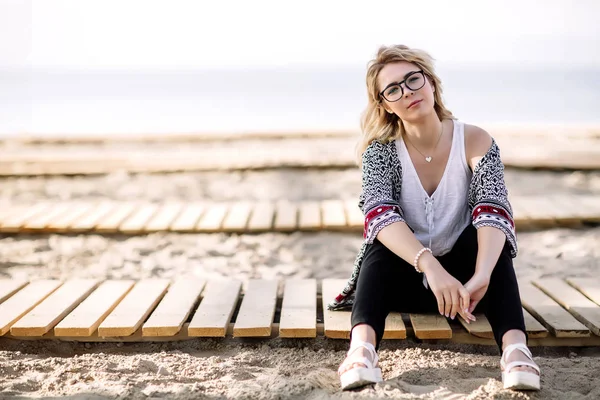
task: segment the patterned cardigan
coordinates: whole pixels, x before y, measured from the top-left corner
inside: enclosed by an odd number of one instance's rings
[[[362,158],[362,191],[359,198],[359,206],[365,216],[364,241],[356,257],[352,274],[342,292],[328,304],[328,310],[342,310],[351,308],[354,301],[354,294],[363,258],[368,246],[372,244],[380,230],[394,222],[405,221],[399,201],[402,184],[402,168],[394,141],[383,143],[374,140],[364,152]],[[517,257],[517,245],[512,210],[504,180],[504,168],[500,156],[500,150],[493,138],[492,143],[487,152],[474,168],[468,195],[468,205],[474,227],[493,226],[504,232],[511,249],[511,257]]]

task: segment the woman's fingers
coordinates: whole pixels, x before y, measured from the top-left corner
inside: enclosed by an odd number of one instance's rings
[[[451,293],[451,297],[452,299],[450,317],[452,319],[454,319],[456,315],[460,310],[460,298],[459,294],[460,288],[457,290],[453,290]]]
[[[467,322],[475,321],[475,317],[471,313],[469,310],[470,306],[470,296],[469,291],[463,287],[459,289],[460,301],[460,313]]]
[[[445,292],[444,290],[444,300],[445,304],[444,311],[444,315],[449,318],[452,308],[452,295],[450,290],[446,290]]]
[[[443,315],[444,309],[444,303],[443,294],[441,293],[435,293],[435,295],[438,305],[438,310],[441,315]]]

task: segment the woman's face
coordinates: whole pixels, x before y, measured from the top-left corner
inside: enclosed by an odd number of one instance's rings
[[[385,65],[378,75],[378,91],[385,96],[380,96],[382,104],[387,111],[395,114],[401,119],[408,122],[418,120],[434,111],[434,88],[428,78],[421,71],[417,65],[407,62],[402,61]]]

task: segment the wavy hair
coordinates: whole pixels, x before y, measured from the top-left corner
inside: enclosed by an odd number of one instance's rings
[[[434,69],[434,58],[423,50],[413,49],[404,45],[380,46],[375,58],[369,62],[366,78],[368,97],[368,104],[361,117],[361,124],[362,136],[357,145],[356,149],[358,165],[362,164],[362,155],[371,142],[375,140],[385,143],[400,137],[404,132],[404,127],[402,121],[396,114],[387,112],[382,104],[377,81],[380,72],[386,64],[404,61],[417,65],[425,74],[435,88],[434,97],[435,102],[434,109],[440,120],[449,119],[455,119],[453,115],[443,104],[442,93],[442,84]]]

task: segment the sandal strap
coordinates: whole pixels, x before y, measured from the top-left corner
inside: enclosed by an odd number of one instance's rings
[[[511,369],[517,367],[526,366],[530,367],[534,369],[538,372],[539,375],[540,371],[540,368],[536,365],[535,364],[524,361],[514,361],[505,366],[505,373],[509,373]],[[523,371],[521,372],[525,372],[527,371]]]
[[[373,359],[372,363],[369,359],[369,363],[371,366],[371,368],[377,363],[379,359],[374,345],[370,343],[365,341],[357,340],[353,339],[351,343],[350,349],[348,351],[347,356],[348,356],[357,349],[361,347],[365,348],[369,353]]]
[[[342,369],[346,366],[350,364],[363,364],[369,369],[373,369],[374,367],[372,363],[368,358],[364,357],[361,357],[356,359],[352,360],[345,361],[341,366],[340,368]]]
[[[522,352],[524,354],[532,361],[533,361],[532,354],[526,344],[522,343],[517,343],[506,346],[506,347],[503,352],[503,354],[501,358],[501,364],[502,368],[506,369],[505,365],[506,363],[505,359],[506,360],[514,350],[518,350]]]

